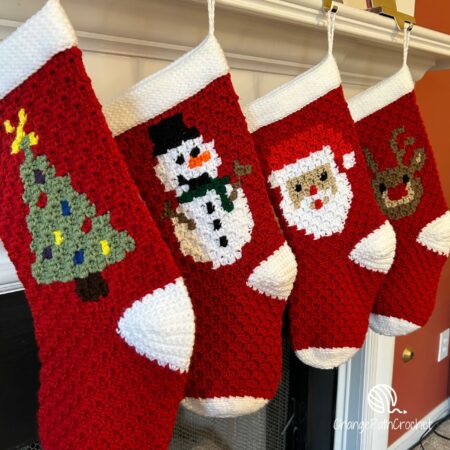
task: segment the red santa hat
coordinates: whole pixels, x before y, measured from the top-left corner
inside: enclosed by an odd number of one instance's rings
[[[320,151],[325,147],[329,147],[333,153],[335,162],[339,171],[346,171],[355,165],[355,155],[354,150],[341,132],[333,128],[324,126],[323,124],[319,124],[300,130],[291,137],[281,141],[272,146],[268,159],[268,165],[274,171],[282,169],[290,164],[294,163],[300,159],[306,158],[313,153]]]

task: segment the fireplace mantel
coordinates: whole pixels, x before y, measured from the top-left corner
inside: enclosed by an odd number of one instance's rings
[[[295,75],[319,61],[322,57],[326,41],[325,24],[321,0],[217,0],[216,33],[227,54],[232,68]],[[62,0],[63,4],[78,31],[81,47],[92,52],[166,60],[173,60],[197,44],[207,31],[206,0],[129,0],[125,2],[116,0]],[[339,4],[336,22],[335,55],[343,75],[344,82],[368,85],[393,73],[401,62],[402,34],[398,32],[392,19]],[[450,68],[450,39],[448,35],[427,29],[416,25],[411,36],[409,63],[415,79],[419,79],[429,70]],[[21,2],[14,0],[4,0],[0,6],[0,39],[5,37],[43,4],[44,0]]]

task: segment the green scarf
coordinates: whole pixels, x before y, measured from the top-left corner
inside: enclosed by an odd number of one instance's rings
[[[226,192],[226,185],[230,184],[230,176],[226,176],[222,178],[217,178],[213,179],[209,182],[185,192],[177,198],[180,204],[192,202],[194,198],[204,197],[208,191],[215,191],[219,195],[223,209],[228,212],[231,212],[234,208],[234,204],[230,199]]]

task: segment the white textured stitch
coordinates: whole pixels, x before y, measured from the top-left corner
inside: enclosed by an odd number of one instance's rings
[[[395,257],[396,241],[395,231],[389,221],[385,221],[384,224],[359,241],[349,255],[350,259],[361,266],[370,270],[387,273],[392,265]]]
[[[293,163],[271,173],[269,177],[269,182],[272,188],[280,188],[282,196],[280,205],[284,216],[289,226],[295,226],[299,230],[305,230],[306,234],[313,235],[315,239],[341,232],[344,228],[353,195],[347,175],[343,172],[339,172],[330,146],[324,146],[322,150],[311,153],[308,157],[299,159]],[[327,164],[329,172],[328,177],[334,179],[331,187],[324,190],[318,190],[316,194],[310,195],[306,193],[300,205],[294,205],[291,183],[303,176],[307,176],[316,169]],[[317,201],[321,201],[323,205],[320,209],[314,209],[313,204]],[[305,191],[305,186],[301,187]]]
[[[286,242],[282,246],[277,249],[273,254],[259,264],[252,272],[247,281],[248,286],[266,295],[282,300],[287,300],[292,290],[297,273],[297,263],[294,254]]]
[[[420,326],[404,319],[399,318],[391,316],[386,316],[372,313],[370,316],[369,325],[372,330],[377,333],[386,336],[400,336],[408,334],[418,330]]]
[[[146,78],[131,88],[108,105],[103,111],[113,135],[117,136],[130,129],[155,117],[194,95],[213,81],[229,72],[229,68],[222,50],[215,37],[211,33],[201,44],[162,70]]]
[[[49,0],[44,7],[28,20],[0,44],[0,99],[4,97],[42,67],[55,55],[77,44],[76,34],[58,0]]]
[[[417,242],[423,245],[430,250],[444,256],[449,256],[450,250],[450,212],[446,211],[443,215],[428,223],[420,232],[417,238]]]
[[[392,103],[414,90],[414,82],[408,66],[404,65],[397,73],[371,87],[365,91],[351,98],[348,102],[350,112],[354,121],[357,122]]]
[[[355,152],[353,151],[354,152],[347,153],[343,155],[343,167],[348,170],[349,169],[354,167],[356,163]]]
[[[335,60],[332,55],[327,55],[320,63],[292,80],[251,103],[245,108],[244,113],[247,119],[248,127],[252,133],[264,126],[268,125],[284,118],[303,108],[334,89],[338,88],[341,84],[341,80],[338,68]]]
[[[228,418],[235,417],[256,412],[267,404],[269,400],[262,398],[257,398],[249,396],[245,396],[241,397],[219,397],[203,399],[191,398],[185,398],[181,403],[185,408],[198,414],[204,416],[222,418]]]
[[[190,299],[183,280],[180,276],[173,282],[148,294],[141,299],[136,301],[128,308],[124,312],[118,323],[117,333],[123,338],[126,343],[132,347],[140,354],[157,363],[161,366],[167,366],[171,369],[184,372],[188,370],[193,349],[195,332],[194,315]]]
[[[311,347],[303,350],[296,350],[295,354],[301,361],[309,366],[321,369],[333,369],[345,363],[354,356],[354,355],[359,349],[355,347],[320,348]]]

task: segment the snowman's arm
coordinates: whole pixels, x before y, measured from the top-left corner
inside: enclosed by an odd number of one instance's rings
[[[193,230],[196,229],[196,225],[194,220],[188,218],[184,213],[180,213],[173,210],[170,201],[166,201],[164,204],[164,208],[163,212],[161,216],[163,218],[171,218],[175,219],[181,224],[187,224],[189,230]]]
[[[244,177],[246,175],[250,175],[252,172],[252,168],[251,164],[241,164],[237,158],[234,162],[234,172],[236,176],[237,174],[238,179],[236,182],[232,183],[233,189],[230,194],[230,199],[233,203],[237,198],[238,194],[238,190],[241,186],[241,177]]]
[[[234,163],[234,173],[239,177],[240,177],[251,174],[252,172],[252,166],[250,165],[240,164],[239,160],[235,160]]]
[[[229,195],[229,197],[230,201],[234,202],[237,198],[238,196],[238,190],[241,186],[241,183],[240,178],[238,181],[231,184],[232,188],[232,190]]]
[[[246,165],[240,164],[239,160],[235,160],[234,163],[234,173],[238,176],[238,180],[236,182],[232,183],[232,188],[233,188],[230,194],[229,199],[233,202],[237,199],[238,195],[238,190],[241,186],[241,177],[244,176],[248,175],[252,173],[252,166],[250,165]]]

